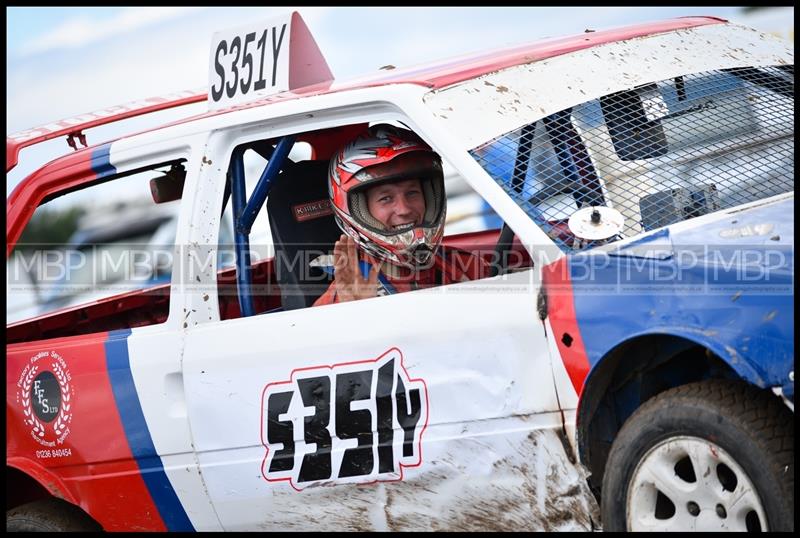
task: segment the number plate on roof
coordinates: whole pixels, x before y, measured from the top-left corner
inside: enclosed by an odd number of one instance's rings
[[[293,90],[314,84],[333,81],[333,77],[317,45],[299,13],[292,12],[268,20],[215,33],[212,39],[209,68],[209,90],[208,97],[209,109],[217,109],[263,98],[273,94]]]

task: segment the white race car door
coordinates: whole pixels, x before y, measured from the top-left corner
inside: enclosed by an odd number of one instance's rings
[[[567,452],[545,331],[536,311],[539,269],[529,269],[498,277],[358,301],[204,323],[187,329],[183,362],[186,397],[195,448],[209,495],[224,529],[356,530],[463,529],[589,529],[589,495],[585,480]]]

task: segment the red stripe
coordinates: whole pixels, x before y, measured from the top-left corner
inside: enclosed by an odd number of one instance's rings
[[[19,150],[57,137],[80,133],[84,130],[141,115],[200,102],[207,100],[207,92],[199,93],[195,91],[186,91],[164,96],[157,96],[88,113],[75,118],[68,118],[21,132],[15,133],[7,137],[7,152],[6,156],[7,166],[7,172],[17,165]]]
[[[29,176],[15,188],[7,200],[7,259],[12,251],[20,235],[34,212],[44,198],[51,193],[65,190],[96,179],[97,175],[92,169],[91,162],[93,148],[87,148],[61,158],[57,161],[57,166],[46,165]]]
[[[573,292],[566,256],[543,268],[543,284],[547,298],[548,315],[560,355],[575,390],[580,395],[590,367],[575,312]]]

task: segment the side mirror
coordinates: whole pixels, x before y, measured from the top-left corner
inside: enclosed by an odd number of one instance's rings
[[[186,171],[183,164],[176,164],[162,176],[154,178],[150,180],[150,189],[153,200],[157,204],[173,201],[181,198],[186,175]]]

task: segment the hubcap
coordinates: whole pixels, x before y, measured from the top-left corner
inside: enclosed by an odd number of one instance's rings
[[[629,485],[626,503],[627,529],[634,531],[682,531],[687,530],[710,531],[767,531],[767,520],[757,491],[744,471],[729,454],[715,443],[695,437],[681,436],[662,441],[649,450],[635,468]]]

